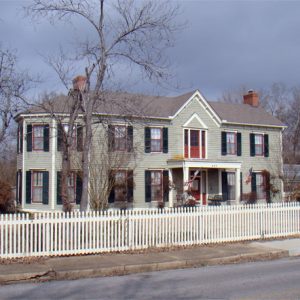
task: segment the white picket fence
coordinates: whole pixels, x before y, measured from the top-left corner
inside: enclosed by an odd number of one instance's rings
[[[52,212],[28,214],[0,215],[0,258],[6,258],[37,256],[69,255],[108,252],[141,249],[153,247],[164,247],[180,245],[188,245],[218,243],[295,235],[300,233],[300,205],[296,203],[279,203],[264,205],[214,206],[208,206],[189,208],[142,209],[121,211],[115,210],[100,212],[73,212],[69,214],[58,212]]]

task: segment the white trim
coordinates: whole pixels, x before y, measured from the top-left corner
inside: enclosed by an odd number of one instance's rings
[[[241,168],[242,163],[240,162],[210,162],[203,160],[194,160],[196,161],[190,160],[186,160],[178,161],[174,160],[170,160],[168,161],[167,161],[169,169],[170,168],[197,168],[202,168],[211,169],[209,168],[218,169],[236,169]]]
[[[26,182],[25,165],[25,149],[27,149],[27,141],[25,145],[25,141],[28,140],[25,138],[27,134],[27,130],[26,125],[25,118],[23,118],[23,132],[22,141],[23,145],[22,158],[22,197],[21,208],[24,209],[26,201]]]
[[[259,127],[276,128],[286,128],[289,126],[283,125],[282,126],[276,125],[259,124],[252,123],[254,124],[250,123],[243,123],[233,122],[229,122],[225,120],[222,120],[222,124],[228,125],[226,124],[233,125],[237,125],[248,126]]]
[[[218,189],[219,195],[222,195],[222,169],[218,169]]]
[[[180,107],[174,115],[169,117],[170,119],[174,119],[195,97],[197,99],[199,103],[211,118],[216,124],[220,128],[221,120],[214,110],[213,109],[208,103],[204,97],[199,91],[200,90],[196,90],[194,94]]]
[[[208,129],[208,128],[203,121],[202,121],[197,113],[194,113],[183,125],[183,127],[187,127],[191,128],[193,127],[189,127],[189,123],[193,122],[191,121],[195,119],[200,123],[201,127],[196,127],[198,130],[198,128],[201,129]]]
[[[51,147],[51,190],[51,208],[54,209],[55,209],[55,205],[56,201],[55,196],[56,195],[55,190],[55,180],[56,176],[55,168],[56,166],[55,161],[56,149],[57,133],[56,120],[54,119],[52,119],[52,131],[50,135]]]

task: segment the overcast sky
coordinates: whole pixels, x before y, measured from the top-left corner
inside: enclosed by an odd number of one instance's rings
[[[181,0],[182,13],[181,18],[188,21],[186,28],[178,36],[174,47],[168,54],[173,64],[174,75],[181,87],[178,91],[171,88],[157,91],[164,95],[179,94],[194,89],[198,89],[210,100],[218,99],[224,91],[237,89],[243,85],[250,89],[268,88],[273,82],[281,82],[289,86],[300,86],[300,1],[219,1]],[[46,20],[34,25],[25,17],[21,7],[30,1],[6,1],[0,0],[0,41],[3,46],[17,49],[20,64],[23,68],[27,68],[33,74],[39,74],[45,82],[36,87],[35,94],[44,91],[64,91],[54,72],[44,62],[39,54],[56,52],[61,41],[70,48],[71,36],[70,31],[64,24],[57,24],[55,28],[51,27]],[[135,91],[149,93],[156,91],[154,87],[144,82],[139,82],[130,90]]]

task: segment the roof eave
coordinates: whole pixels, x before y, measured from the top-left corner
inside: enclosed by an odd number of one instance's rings
[[[289,126],[283,125],[277,125],[263,124],[247,123],[231,122],[230,122],[226,120],[222,120],[221,123],[222,124],[236,125],[249,126],[262,127],[279,128],[284,129],[288,127]]]

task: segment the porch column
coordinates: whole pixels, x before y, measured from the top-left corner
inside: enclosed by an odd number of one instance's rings
[[[219,195],[222,195],[222,170],[220,169],[218,169],[218,191]]]
[[[189,181],[189,168],[184,166],[183,169],[183,189],[185,192],[188,188],[187,182]]]
[[[235,172],[235,188],[236,186],[235,191],[236,204],[240,204],[240,195],[241,197],[240,192],[240,168],[237,168]]]
[[[169,192],[169,207],[173,207],[174,205],[174,190],[172,187]],[[172,185],[174,184],[173,179],[173,170],[171,169],[169,169],[169,182],[173,183],[172,184]]]

